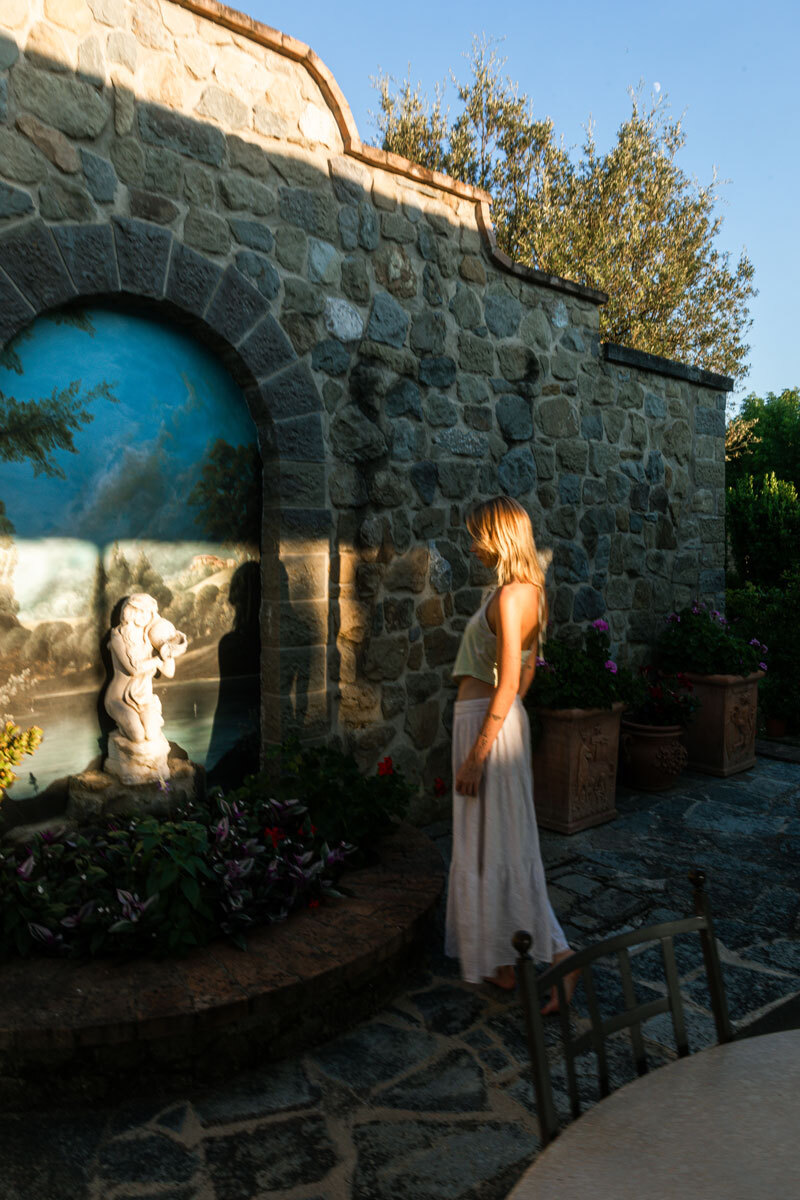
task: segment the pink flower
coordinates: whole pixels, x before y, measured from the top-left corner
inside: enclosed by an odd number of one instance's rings
[[[605,668],[613,674],[616,674],[618,670],[617,664],[612,660],[607,660],[604,664]]]
[[[591,623],[593,628],[601,632],[607,632],[609,629],[609,625],[604,619],[600,618]]]

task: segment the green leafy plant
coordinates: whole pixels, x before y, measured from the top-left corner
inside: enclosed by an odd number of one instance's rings
[[[693,694],[693,684],[684,674],[668,675],[653,666],[644,666],[633,680],[625,718],[635,723],[656,726],[676,726],[686,727],[699,707],[699,701]]]
[[[611,708],[614,703],[624,698],[629,681],[629,673],[623,669],[611,658],[608,623],[599,618],[591,625],[578,645],[563,639],[555,638],[547,642],[545,658],[537,658],[535,676],[526,698],[528,708]]]
[[[244,948],[246,932],[259,924],[280,920],[300,906],[316,907],[324,896],[340,894],[334,885],[352,849],[345,843],[329,845],[314,826],[304,805],[297,799],[282,801],[264,795],[246,807],[216,794],[204,805],[190,806],[169,822],[146,816],[121,824],[112,821],[74,833],[39,835],[29,845],[0,849],[0,959],[40,951],[79,957],[95,956],[178,955],[224,934]]]
[[[302,746],[295,740],[267,751],[263,772],[247,780],[232,796],[240,805],[247,806],[256,797],[265,793],[280,798],[301,794],[312,820],[330,842],[344,841],[358,847],[355,861],[364,861],[373,855],[379,841],[406,812],[411,796],[411,789],[389,757],[382,759],[376,775],[365,775],[359,769],[354,758],[343,753],[334,746]]]
[[[658,664],[667,671],[692,672],[696,674],[725,674],[746,676],[758,670],[766,670],[766,649],[757,639],[749,641],[734,631],[723,613],[696,602],[677,613],[673,612],[666,620],[666,626],[657,641]]]
[[[726,491],[726,527],[729,541],[732,575],[742,583],[750,582],[765,587],[777,585],[786,569],[800,567],[800,499],[794,483],[778,478],[773,472],[760,478],[749,476],[740,479]]]
[[[21,729],[12,719],[6,718],[0,729],[0,801],[6,789],[10,787],[17,777],[13,768],[19,765],[25,756],[32,755],[41,742],[43,735],[41,728],[33,726],[26,730]]]
[[[747,641],[757,640],[765,652],[768,645],[769,675],[759,683],[759,710],[766,715],[784,718],[796,728],[800,728],[800,675],[796,667],[800,659],[800,568],[784,574],[779,584],[773,587],[764,587],[749,583],[740,588],[728,589],[725,609],[732,629]]]
[[[301,906],[316,907],[326,896],[339,895],[336,884],[344,867],[365,860],[406,809],[411,790],[388,756],[373,776],[362,776],[354,760],[332,747],[302,747],[296,742],[277,748],[268,755],[266,770],[226,796],[217,790],[202,804],[189,804],[168,822],[149,816],[123,822],[111,821],[73,833],[40,836],[28,845],[0,849],[0,958],[40,951],[77,956],[178,955],[224,934],[244,948],[246,933],[257,925],[280,920]]]

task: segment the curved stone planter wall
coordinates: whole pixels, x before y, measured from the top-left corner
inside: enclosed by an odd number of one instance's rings
[[[39,313],[98,295],[158,307],[166,319],[186,322],[222,356],[245,391],[265,459],[262,733],[270,741],[295,728],[306,738],[341,734],[367,767],[387,753],[429,792],[435,775],[448,776],[449,670],[461,628],[478,601],[486,576],[468,557],[462,518],[473,499],[506,491],[528,505],[546,561],[556,623],[607,617],[615,640],[643,653],[660,614],[698,594],[718,603],[723,587],[724,400],[731,381],[598,343],[598,292],[511,264],[494,246],[486,195],[361,143],[345,102],[327,69],[306,46],[206,0],[6,0],[0,11],[0,339],[4,344]]]
[[[75,963],[42,958],[5,963],[0,978],[0,1096],[18,1103],[21,1087],[31,1107],[55,1087],[84,1097],[117,1094],[122,1074],[126,1087],[180,1086],[189,1080],[217,1078],[260,1059],[276,1059],[329,1037],[369,1015],[395,994],[410,964],[419,957],[421,940],[443,888],[443,866],[435,845],[420,831],[405,824],[383,845],[380,864],[348,873],[344,880],[350,895],[251,933],[246,953],[221,940],[177,960]]]

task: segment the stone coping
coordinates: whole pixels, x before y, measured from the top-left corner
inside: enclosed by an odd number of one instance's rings
[[[0,968],[0,1093],[12,1093],[21,1081],[46,1083],[46,1089],[77,1084],[82,1093],[102,1091],[120,1072],[145,1082],[164,1075],[183,1080],[201,1078],[255,1063],[261,1056],[273,1059],[328,1037],[368,1015],[395,993],[442,891],[444,869],[439,851],[425,833],[403,824],[383,845],[379,864],[347,873],[341,882],[351,895],[293,914],[288,920],[253,931],[246,952],[220,940],[175,960],[136,959],[123,964],[102,958],[83,963],[42,957],[5,962]]]
[[[733,390],[734,382],[732,378],[662,357],[613,343],[602,343],[602,351],[606,361],[653,372],[663,376],[672,377],[716,390],[728,392]]]
[[[497,248],[490,213],[492,198],[488,192],[417,164],[397,154],[362,143],[351,109],[331,71],[313,50],[304,43],[215,0],[171,0],[177,5],[289,58],[303,64],[319,87],[337,124],[346,154],[369,165],[471,201],[476,204],[479,227],[486,241],[489,257],[506,272],[597,305],[607,302],[607,293],[518,263]]]

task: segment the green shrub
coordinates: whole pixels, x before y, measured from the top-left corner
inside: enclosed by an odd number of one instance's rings
[[[536,658],[537,667],[533,682],[526,697],[526,706],[557,709],[580,708],[611,708],[613,704],[626,697],[626,687],[629,677],[611,657],[608,624],[600,618],[585,633],[581,643],[576,644],[557,638],[549,640],[546,647],[546,658]]]
[[[800,726],[800,673],[797,666],[800,661],[800,568],[785,574],[777,587],[760,587],[751,583],[739,588],[728,589],[725,608],[732,628],[746,640],[756,639],[767,644],[769,655],[769,675],[759,684],[759,707],[766,714],[787,719]]]
[[[279,799],[301,795],[314,823],[330,843],[344,841],[357,847],[353,861],[365,861],[372,856],[379,841],[406,812],[411,796],[411,790],[388,756],[379,764],[377,775],[363,775],[353,757],[344,754],[333,746],[301,746],[297,741],[267,750],[263,772],[247,780],[230,798],[246,806],[255,798],[266,793]]]
[[[326,895],[339,895],[334,886],[350,848],[344,844],[329,846],[312,824],[304,806],[297,800],[281,802],[263,796],[245,809],[217,795],[204,806],[190,806],[173,822],[144,817],[121,824],[113,821],[75,833],[38,835],[30,845],[0,850],[0,959],[40,951],[79,957],[99,955],[178,955],[224,934],[244,948],[244,933],[256,925],[280,920],[302,905],[314,906]]]
[[[726,491],[726,525],[730,554],[729,570],[732,577],[740,584],[750,582],[763,587],[775,586],[785,571],[800,568],[800,498],[793,483],[781,480],[773,473],[759,479],[749,476],[740,480]]]
[[[644,666],[633,682],[625,718],[639,724],[664,727],[673,726],[687,727],[700,705],[693,693],[693,684],[682,672],[670,676],[652,666]]]
[[[717,611],[709,609],[702,603],[695,603],[669,615],[665,628],[657,640],[656,649],[659,665],[669,672],[692,672],[698,674],[728,674],[745,676],[761,668],[767,650],[755,640],[749,640],[733,630],[727,618]]]

